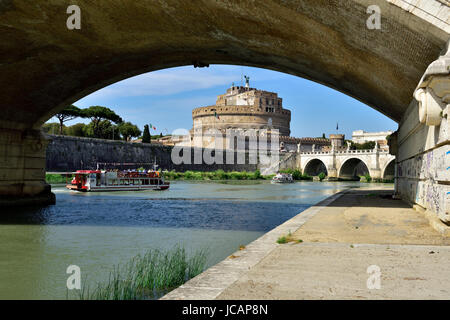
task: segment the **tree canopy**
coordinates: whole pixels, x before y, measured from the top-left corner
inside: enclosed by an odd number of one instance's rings
[[[351,142],[350,150],[364,150],[373,149],[375,146],[375,141],[368,141],[361,144],[353,142]]]
[[[74,136],[106,139],[119,140],[122,136],[124,140],[128,141],[132,138],[141,136],[141,130],[135,125],[129,122],[124,122],[122,118],[109,108],[101,106],[94,106],[84,109],[79,109],[78,107],[71,105],[55,115],[59,121],[59,125],[57,122],[51,123],[47,123],[42,126],[42,130],[47,133],[54,133],[58,130],[60,134]],[[90,124],[78,123],[67,127],[63,123],[78,117],[91,119]],[[150,125],[145,125],[144,130],[143,142],[151,143]]]
[[[106,107],[100,106],[92,106],[82,110],[82,115],[87,118],[91,118],[93,133],[95,137],[100,137],[102,133],[100,126],[100,122],[104,120],[108,120],[113,122],[119,124],[123,122],[122,118],[118,115],[112,110]]]
[[[123,137],[125,141],[127,141],[132,137],[139,137],[141,134],[141,130],[135,125],[129,122],[121,122],[118,127],[120,132]]]
[[[83,113],[84,113],[82,110],[77,107],[73,105],[71,105],[65,108],[55,115],[56,118],[58,118],[60,124],[59,127],[59,134],[63,134],[63,132],[64,122],[75,119],[75,118],[80,117],[84,117]]]

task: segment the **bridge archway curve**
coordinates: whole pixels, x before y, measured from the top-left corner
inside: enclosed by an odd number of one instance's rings
[[[381,177],[384,179],[389,180],[393,180],[395,175],[395,158],[388,163],[387,164],[383,169]]]
[[[171,67],[190,65],[200,67],[216,64],[246,65],[270,69],[312,80],[335,89],[359,100],[398,122],[406,110],[418,81],[429,64],[436,59],[448,39],[447,33],[432,15],[428,21],[386,0],[348,0],[327,2],[307,1],[271,1],[249,6],[244,2],[230,4],[226,1],[205,0],[193,10],[193,3],[168,0],[163,3],[113,0],[108,2],[80,0],[76,3],[81,9],[81,30],[68,30],[65,26],[67,1],[58,0],[38,5],[28,0],[15,0],[13,5],[0,6],[0,19],[5,27],[0,30],[0,36],[4,41],[3,52],[8,52],[0,58],[0,100],[3,106],[0,128],[23,129],[38,129],[40,125],[66,106],[105,86],[139,74]],[[389,32],[368,29],[365,22],[369,19],[368,5],[377,5],[383,13],[383,20],[389,27]],[[388,47],[386,43],[397,43]]]
[[[69,30],[66,26],[68,3],[64,0],[43,1],[15,0],[2,2],[0,6],[1,37],[0,76],[2,115],[0,122],[0,151],[7,156],[0,184],[0,195],[32,196],[50,192],[50,187],[45,182],[45,140],[40,131],[41,124],[68,105],[105,86],[142,73],[173,67],[187,65],[202,67],[212,64],[244,65],[265,68],[305,78],[335,89],[362,102],[399,122],[407,110],[418,82],[429,65],[438,57],[448,40],[447,26],[443,26],[436,14],[419,15],[389,0],[293,1],[263,1],[252,7],[248,2],[204,0],[197,7],[190,1],[167,0],[162,2],[150,1],[100,1],[76,0],[81,10],[81,30]],[[367,10],[369,5],[378,5],[382,13],[382,30],[370,30],[366,24],[369,17]],[[430,2],[440,6],[442,0],[427,0],[427,8]]]
[[[359,176],[363,176],[370,173],[369,167],[366,162],[362,159],[358,157],[350,157],[343,161],[338,171],[338,178],[343,179],[355,180],[359,180]]]
[[[315,158],[313,158],[307,162],[303,170],[303,173],[308,175],[311,176],[317,176],[322,172],[328,175],[328,171],[326,166],[325,164],[322,160]]]

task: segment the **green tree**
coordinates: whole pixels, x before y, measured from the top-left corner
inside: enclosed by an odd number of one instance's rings
[[[58,118],[60,125],[59,130],[59,134],[63,135],[63,130],[64,122],[75,119],[75,118],[80,117],[84,117],[83,112],[77,107],[73,105],[70,105],[55,115],[56,118]]]
[[[44,133],[53,134],[58,133],[56,132],[61,132],[61,128],[59,123],[54,122],[52,123],[46,123],[42,125],[42,130]],[[63,133],[66,129],[66,128],[63,124]]]
[[[87,118],[90,118],[92,127],[93,136],[99,138],[105,133],[100,131],[106,128],[100,128],[100,123],[105,120],[111,121],[117,124],[119,124],[123,122],[122,118],[118,115],[112,110],[108,108],[101,106],[92,106],[82,110],[82,115]],[[103,122],[103,126],[107,125]],[[112,132],[112,127],[111,130]]]
[[[352,142],[351,145],[351,150],[364,150],[373,149],[375,146],[375,141],[368,141],[361,144]]]
[[[87,131],[87,125],[83,123],[78,123],[71,126],[67,127],[65,131],[67,135],[72,136],[83,137],[87,136],[86,129]]]
[[[151,138],[150,134],[149,127],[148,125],[145,125],[144,128],[142,142],[145,143],[149,143],[151,142]]]
[[[87,125],[85,129],[85,136],[90,137],[104,139],[120,140],[120,131],[119,126],[113,124],[111,121],[107,120],[101,120],[97,125],[96,129],[94,129],[94,123],[92,122]]]
[[[123,122],[119,124],[119,130],[125,141],[127,141],[131,138],[133,137],[137,137],[141,135],[141,130],[135,125],[129,122]]]

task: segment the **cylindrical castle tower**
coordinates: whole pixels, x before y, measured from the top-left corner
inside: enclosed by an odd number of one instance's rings
[[[192,111],[193,123],[193,133],[205,132],[211,128],[218,130],[225,134],[227,129],[241,129],[245,130],[250,129],[273,129],[278,130],[281,136],[290,136],[290,126],[291,112],[282,107],[282,99],[278,97],[277,93],[259,90],[248,87],[248,81],[246,86],[231,86],[224,95],[219,95],[215,105],[196,108]]]

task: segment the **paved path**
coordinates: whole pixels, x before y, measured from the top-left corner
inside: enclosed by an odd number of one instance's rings
[[[445,238],[430,227],[425,217],[399,200],[391,200],[387,195],[392,191],[380,190],[354,190],[332,197],[300,214],[253,242],[245,249],[236,253],[179,288],[166,295],[163,299],[367,299],[450,299],[450,238]],[[372,265],[378,266],[380,271],[380,289],[367,289],[368,276],[367,268]],[[290,234],[293,241],[286,244],[275,244],[278,236]]]

